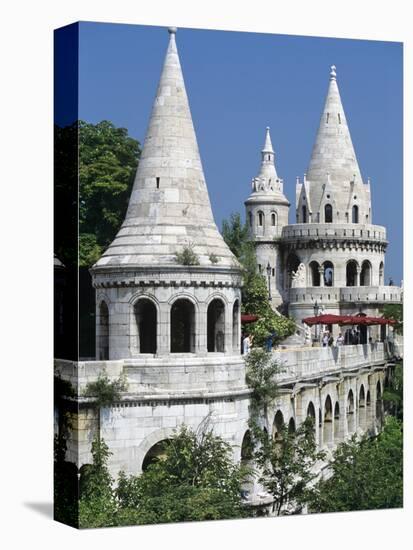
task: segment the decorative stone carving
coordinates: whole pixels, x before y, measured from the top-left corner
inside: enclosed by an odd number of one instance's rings
[[[291,287],[294,288],[304,288],[306,285],[306,269],[304,264],[300,263],[298,267],[296,272],[292,272],[292,282]]]

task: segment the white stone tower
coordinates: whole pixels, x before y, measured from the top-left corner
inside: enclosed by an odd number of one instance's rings
[[[285,226],[282,233],[284,284],[290,314],[297,319],[313,315],[315,301],[328,313],[354,314],[361,312],[371,315],[377,315],[383,303],[400,300],[400,289],[384,286],[384,256],[387,244],[385,227],[372,225],[370,181],[363,182],[353,146],[337,83],[336,67],[332,65],[328,91],[308,170],[302,182],[296,181],[296,224]]]
[[[91,270],[96,293],[97,344],[97,359],[124,359],[146,354],[166,357],[170,354],[189,353],[202,356],[210,352],[240,355],[240,269],[237,261],[225,243],[214,222],[175,40],[176,28],[171,28],[169,44],[126,216],[121,228],[110,246]],[[186,250],[190,254],[186,261],[176,255]]]
[[[269,289],[273,306],[277,308],[282,302],[282,283],[281,276],[282,272],[279,253],[279,241],[283,227],[288,224],[288,213],[290,204],[283,193],[283,180],[278,177],[275,165],[275,156],[270,135],[270,128],[267,126],[264,146],[261,152],[261,165],[259,175],[252,180],[252,192],[250,196],[245,202],[247,223],[249,228],[251,240],[255,242],[258,269],[267,279],[269,271]]]

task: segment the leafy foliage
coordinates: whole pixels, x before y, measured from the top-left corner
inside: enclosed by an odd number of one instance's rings
[[[199,265],[200,261],[198,255],[194,251],[192,244],[186,246],[180,251],[175,253],[176,260],[177,264],[189,266]]]
[[[260,348],[252,349],[245,359],[246,369],[246,380],[247,384],[252,390],[251,398],[253,411],[255,416],[262,410],[266,412],[268,405],[278,396],[279,390],[276,380],[276,375],[283,371],[278,362],[272,358],[271,353],[267,352]]]
[[[231,447],[205,426],[197,433],[183,425],[165,445],[163,459],[155,461],[139,476],[127,476],[122,471],[119,475],[117,487],[112,491],[113,481],[107,469],[107,461],[110,454],[104,442],[95,440],[92,448],[93,464],[87,468],[81,478],[80,523],[82,527],[91,527],[218,519],[244,517],[247,513],[240,500],[241,483],[244,473],[243,467],[233,465]]]
[[[398,363],[395,367],[393,376],[390,383],[389,387],[385,388],[383,394],[383,399],[386,411],[393,416],[402,421],[403,419],[403,363]]]
[[[100,256],[113,239],[120,227],[125,215],[141,151],[139,142],[128,135],[128,131],[124,128],[117,128],[110,121],[102,121],[97,124],[92,124],[79,120],[79,191],[80,195],[79,222],[79,260],[81,266],[90,267]]]
[[[257,268],[254,245],[249,239],[249,233],[247,224],[242,224],[240,213],[232,213],[229,221],[223,220],[222,234],[226,243],[242,265],[243,269],[242,312],[259,315],[259,320],[248,327],[248,331],[254,336],[254,345],[262,346],[267,336],[275,332],[274,342],[279,342],[294,333],[295,323],[290,319],[274,312],[268,298],[268,289],[266,280],[261,274],[257,273]]]
[[[403,436],[402,423],[395,418],[390,416],[386,418],[383,431],[374,439],[365,436],[360,442],[354,437],[348,442],[341,443],[335,452],[330,465],[332,476],[317,483],[310,502],[310,510],[314,512],[328,512],[395,508],[403,506]]]
[[[394,325],[394,329],[397,334],[403,334],[403,304],[386,304],[383,309],[383,317],[389,319],[393,319],[397,322]]]
[[[259,480],[267,490],[274,498],[273,511],[276,515],[296,513],[300,513],[307,502],[312,491],[311,486],[315,476],[313,469],[316,462],[324,459],[325,454],[317,450],[314,433],[314,425],[312,418],[307,418],[295,431],[290,432],[284,424],[275,437],[271,437],[264,429],[259,432],[259,444],[254,456],[257,465],[261,474]],[[257,429],[254,433],[257,437]]]
[[[95,402],[97,407],[107,407],[120,400],[121,392],[127,390],[127,383],[125,377],[121,375],[117,380],[110,380],[106,373],[99,375],[98,379],[94,382],[89,382],[84,391],[84,395],[88,397],[95,397]]]

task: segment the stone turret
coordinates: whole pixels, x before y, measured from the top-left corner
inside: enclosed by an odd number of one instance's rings
[[[139,356],[143,353],[162,355],[173,353],[190,353],[201,355],[211,352],[239,354],[241,272],[239,264],[223,240],[214,221],[198,148],[175,39],[176,28],[169,28],[169,43],[131,196],[125,219],[115,239],[91,270],[96,296],[97,339],[96,346],[98,359],[120,359]]]
[[[279,253],[277,241],[281,235],[283,226],[288,225],[288,213],[290,204],[283,193],[283,180],[278,177],[275,164],[275,155],[271,141],[270,128],[267,126],[264,146],[261,152],[261,164],[259,173],[252,181],[252,193],[245,202],[246,212],[246,217],[249,228],[251,240],[255,242],[258,269],[267,279],[267,269],[270,268],[270,290],[272,303],[275,307],[281,304],[282,300],[280,292],[281,282],[280,278],[281,268],[279,261]]]

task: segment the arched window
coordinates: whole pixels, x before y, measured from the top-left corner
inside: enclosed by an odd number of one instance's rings
[[[208,352],[225,352],[225,304],[219,299],[213,299],[208,307],[207,314],[207,348]]]
[[[294,418],[291,417],[288,426],[288,432],[289,434],[293,434],[296,430],[295,422]]]
[[[98,339],[98,360],[109,360],[109,312],[108,307],[105,301],[101,301],[99,308],[99,321],[98,328],[99,326]]]
[[[347,402],[347,430],[349,435],[354,432],[355,428],[354,409],[354,399],[353,392],[350,388],[348,395]]]
[[[241,446],[241,462],[244,463],[249,461],[252,460],[253,456],[253,443],[250,430],[247,430],[244,435]]]
[[[357,286],[357,271],[358,265],[356,261],[355,260],[351,260],[347,263],[346,268],[346,286]]]
[[[324,210],[324,222],[327,223],[332,223],[333,219],[333,212],[331,204],[326,204]]]
[[[320,277],[319,266],[318,262],[314,261],[311,261],[309,265],[310,285],[316,287],[320,286]]]
[[[315,437],[316,429],[316,416],[314,404],[311,401],[308,405],[307,410],[306,419],[311,419],[313,425],[313,429],[314,435]]]
[[[324,411],[323,439],[324,445],[331,446],[333,442],[333,437],[332,422],[333,418],[332,403],[330,396],[328,395],[325,402]]]
[[[336,443],[339,441],[340,437],[340,412],[339,403],[337,402],[335,403],[334,412],[334,442]]]
[[[169,443],[168,438],[159,442],[152,446],[146,454],[143,461],[142,466],[142,471],[145,472],[151,464],[153,464],[157,462],[165,459],[166,453],[166,449]]]
[[[383,420],[383,404],[381,386],[380,381],[378,381],[376,387],[376,418],[378,426],[381,427]]]
[[[261,227],[265,226],[264,225],[264,215],[262,211],[259,211],[258,214],[258,225]]]
[[[360,388],[359,397],[359,424],[361,429],[364,430],[366,429],[366,403],[364,385],[362,384]]]
[[[134,307],[135,316],[137,327],[137,332],[138,336],[137,343],[137,352],[142,353],[155,354],[157,351],[157,310],[155,305],[150,299],[142,298],[137,301]]]
[[[275,212],[272,212],[271,215],[271,224],[272,226],[276,226],[277,224],[277,216]]]
[[[306,205],[303,205],[302,208],[302,223],[307,223],[307,209]]]
[[[360,278],[360,286],[371,286],[371,279],[372,269],[370,261],[364,260],[361,267]]]
[[[357,205],[353,205],[352,210],[352,223],[359,223],[359,209]]]
[[[282,437],[282,430],[284,426],[284,420],[282,412],[278,410],[274,418],[273,427],[272,434],[273,432],[273,437],[275,440],[283,438]]]
[[[325,261],[323,265],[324,270],[323,271],[324,282],[324,286],[329,287],[335,286],[334,285],[334,266],[332,262],[328,261]]]
[[[382,286],[384,285],[384,264],[385,263],[381,262],[379,268],[379,285]]]
[[[297,255],[293,252],[288,255],[286,265],[286,278],[285,280],[287,284],[287,288],[290,288],[292,283],[292,274],[297,271],[297,269],[301,262]]]
[[[174,302],[171,308],[170,322],[171,338],[171,353],[186,353],[195,351],[195,306],[189,299],[181,298]]]
[[[239,300],[235,300],[233,307],[232,324],[232,347],[234,353],[240,353],[240,336],[239,329],[240,319],[240,315]]]

